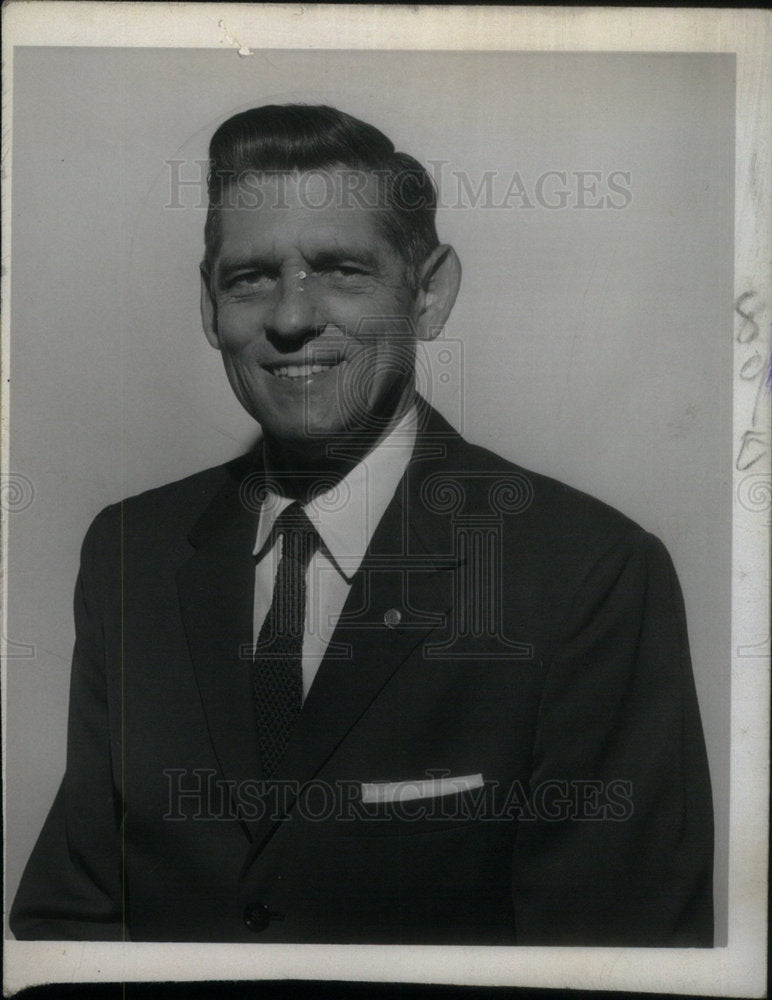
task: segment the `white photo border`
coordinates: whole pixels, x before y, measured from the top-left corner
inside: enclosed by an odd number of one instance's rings
[[[772,18],[759,10],[697,9],[470,7],[434,8],[222,4],[12,3],[4,9],[4,164],[2,381],[2,475],[8,475],[9,289],[11,147],[14,45],[233,48],[245,54],[250,48],[328,48],[387,49],[736,53],[735,306],[734,367],[732,591],[731,772],[728,945],[714,949],[532,948],[104,943],[5,942],[5,989],[12,992],[33,983],[84,981],[315,979],[617,990],[732,996],[763,996],[766,984],[769,694],[769,514],[772,503],[768,422],[770,385],[744,377],[750,357],[759,350],[769,361],[772,241],[770,221],[772,158],[769,123],[772,119]],[[755,304],[756,337],[741,333],[751,298]],[[742,451],[748,432],[757,432],[753,463],[747,466]],[[7,518],[3,518],[3,551],[7,553]]]

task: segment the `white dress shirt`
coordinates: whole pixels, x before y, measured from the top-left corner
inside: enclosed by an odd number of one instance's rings
[[[354,577],[363,559],[376,527],[394,495],[412,454],[416,438],[417,412],[413,406],[386,437],[333,488],[317,496],[303,508],[321,538],[321,542],[309,564],[306,579],[306,611],[303,644],[303,697],[307,695],[341,614]],[[275,520],[292,500],[269,490],[262,504],[253,554],[256,558],[252,641],[256,642],[272,601],[275,578],[281,553],[281,539],[270,540]]]

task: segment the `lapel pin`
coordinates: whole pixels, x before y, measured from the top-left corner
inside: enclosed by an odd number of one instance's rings
[[[401,621],[402,616],[400,611],[396,608],[390,608],[384,615],[384,622],[387,627],[394,628],[398,626]]]

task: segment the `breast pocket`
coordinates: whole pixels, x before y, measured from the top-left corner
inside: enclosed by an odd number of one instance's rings
[[[488,794],[483,775],[479,774],[392,782],[362,782],[359,798],[352,797],[348,816],[342,816],[336,832],[341,836],[361,837],[408,836],[423,835],[459,828],[476,822],[484,816]]]

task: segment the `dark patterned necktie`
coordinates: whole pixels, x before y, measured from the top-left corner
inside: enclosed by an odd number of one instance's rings
[[[292,730],[302,707],[302,654],[306,601],[306,571],[310,560],[320,541],[318,534],[298,502],[294,502],[277,519],[274,532],[282,537],[282,552],[275,580],[272,603],[261,629],[255,650],[253,665],[254,690],[257,718],[259,747],[265,778],[272,778],[285,751]]]

